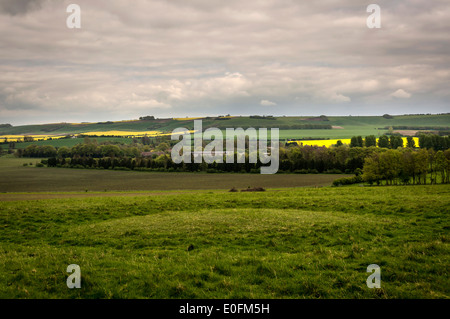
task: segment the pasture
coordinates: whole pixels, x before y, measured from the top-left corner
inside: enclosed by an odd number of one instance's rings
[[[449,227],[450,187],[446,185],[421,186],[270,189],[261,193],[243,192],[233,193],[217,190],[185,192],[171,191],[150,196],[128,196],[119,193],[112,197],[67,198],[35,200],[0,201],[0,298],[288,298],[449,298]],[[370,289],[366,286],[367,268],[371,263],[381,266],[381,289]],[[81,289],[68,289],[66,268],[71,263],[81,267]]]
[[[328,187],[334,179],[345,175],[311,174],[278,174],[272,175],[250,174],[165,173],[34,167],[39,159],[0,157],[0,294],[0,298],[168,298],[233,298],[237,299],[260,298],[294,299],[313,298],[450,298],[449,266],[450,185],[360,187]],[[381,289],[369,289],[366,284],[367,268],[372,263],[381,267]],[[68,289],[66,267],[75,263],[81,267],[81,289]],[[264,192],[228,192],[231,187],[242,189],[249,187],[266,187]]]

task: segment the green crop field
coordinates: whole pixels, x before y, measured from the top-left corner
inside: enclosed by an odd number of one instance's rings
[[[169,192],[152,196],[125,196],[34,200],[0,201],[0,298],[449,298],[449,227],[450,187],[446,185],[423,186],[271,189],[263,193],[214,191],[198,191],[191,193]],[[81,268],[81,289],[68,289],[66,267],[75,263]],[[381,289],[368,289],[366,267],[375,263],[381,268]]]

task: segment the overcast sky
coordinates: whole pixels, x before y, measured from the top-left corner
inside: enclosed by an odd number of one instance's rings
[[[363,115],[450,112],[450,0],[385,1],[335,0],[302,1],[294,0],[165,0],[0,0],[0,123],[18,124],[136,119],[140,116],[175,117],[230,114],[235,115]],[[67,6],[76,2],[81,8],[81,29],[70,29],[66,26]],[[381,29],[369,29],[366,24],[367,16],[366,8],[373,2],[381,7]]]

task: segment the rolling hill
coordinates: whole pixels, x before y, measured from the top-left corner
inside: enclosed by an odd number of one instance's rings
[[[394,116],[329,116],[307,117],[285,116],[281,117],[245,116],[223,117],[202,117],[203,128],[216,127],[221,129],[242,127],[243,128],[253,127],[280,128],[280,139],[320,138],[348,138],[359,135],[363,136],[372,135],[379,136],[387,132],[390,127],[404,131],[407,130],[411,131],[436,129],[445,130],[450,130],[450,113],[445,114],[402,115]],[[10,126],[0,125],[0,139],[8,136],[19,135],[39,135],[54,137],[92,132],[110,132],[125,131],[132,132],[157,131],[163,133],[169,133],[180,126],[191,130],[194,126],[194,118],[160,119],[112,121],[89,123],[57,123],[34,125]]]

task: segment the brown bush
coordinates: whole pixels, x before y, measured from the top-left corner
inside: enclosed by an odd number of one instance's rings
[[[267,191],[262,187],[258,187],[250,188],[250,187],[246,189],[242,189],[241,192],[247,191],[250,192],[263,191]]]

